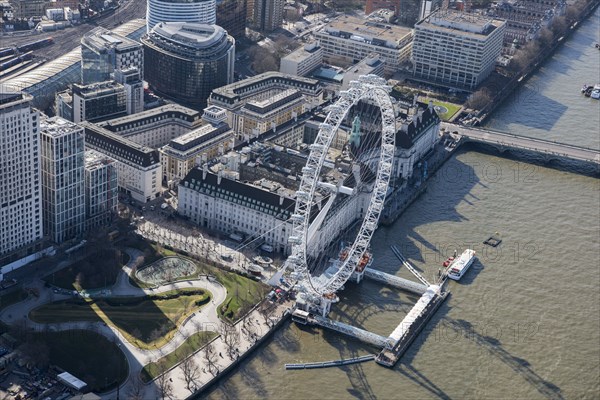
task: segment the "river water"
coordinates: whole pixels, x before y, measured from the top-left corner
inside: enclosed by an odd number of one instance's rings
[[[427,191],[391,227],[378,229],[372,242],[376,268],[408,278],[410,274],[396,259],[388,246],[395,244],[429,279],[435,275],[444,259],[456,250],[473,247],[480,259],[460,282],[450,282],[451,295],[394,369],[387,369],[372,362],[340,368],[285,372],[284,363],[325,361],[373,353],[373,349],[339,335],[319,329],[302,329],[288,323],[208,395],[213,399],[247,399],[370,398],[409,399],[442,398],[471,399],[600,398],[600,187],[598,179],[510,160],[469,150],[452,158],[435,174]],[[579,95],[582,83],[595,84],[600,79],[599,52],[592,46],[599,41],[600,15],[598,9],[556,54],[490,121],[490,128],[599,148],[600,102]],[[358,285],[348,283],[330,317],[388,336],[418,298],[368,281]],[[480,242],[498,231],[504,242],[496,249],[483,246]]]

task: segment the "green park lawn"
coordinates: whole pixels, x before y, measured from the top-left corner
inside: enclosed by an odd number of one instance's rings
[[[184,341],[185,342],[174,351],[154,362],[148,364],[141,370],[141,378],[143,382],[149,382],[161,373],[161,371],[167,370],[180,362],[188,356],[200,349],[218,335],[216,332],[206,331],[204,332],[197,332]]]
[[[56,323],[72,321],[102,321],[118,328],[128,341],[143,349],[160,347],[171,339],[175,335],[177,326],[183,322],[186,317],[210,301],[210,293],[203,290],[191,288],[168,292],[149,298],[115,298],[95,300],[72,300],[62,301],[46,304],[31,311],[30,317],[33,321],[41,323]]]
[[[268,290],[267,285],[249,278],[236,274],[216,269],[211,273],[227,290],[227,296],[224,302],[218,308],[220,318],[227,318],[228,320],[235,321],[252,308],[256,304],[264,298]]]
[[[461,106],[456,104],[442,101],[434,99],[424,98],[426,99],[420,99],[421,102],[427,103],[431,100],[434,106],[439,106],[444,107],[449,111],[442,113],[440,113],[439,116],[443,121],[447,121],[451,119],[461,108]]]

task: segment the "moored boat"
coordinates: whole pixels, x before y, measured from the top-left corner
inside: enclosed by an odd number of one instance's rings
[[[476,258],[476,252],[471,249],[466,249],[460,256],[452,261],[447,268],[447,274],[448,278],[458,281],[463,276],[473,263]]]

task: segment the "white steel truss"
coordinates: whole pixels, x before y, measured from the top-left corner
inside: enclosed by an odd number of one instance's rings
[[[301,286],[312,296],[320,297],[333,294],[345,284],[352,274],[369,245],[373,234],[378,225],[378,221],[384,205],[392,170],[395,147],[396,125],[393,105],[389,95],[391,88],[384,79],[375,75],[360,76],[358,81],[352,81],[349,90],[341,92],[340,98],[329,109],[329,114],[322,124],[314,143],[310,147],[310,151],[297,193],[295,211],[291,219],[293,223],[293,232],[290,238],[292,253],[286,262],[294,270]],[[337,260],[338,271],[324,283],[318,284],[311,279],[307,258],[308,234],[312,206],[316,188],[319,184],[319,175],[332,141],[340,125],[352,106],[362,99],[374,100],[380,109],[382,116],[381,146],[376,177],[368,208],[356,238],[344,260]]]

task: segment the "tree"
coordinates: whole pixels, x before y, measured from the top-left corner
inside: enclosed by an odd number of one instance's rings
[[[158,365],[159,374],[155,381],[160,395],[163,400],[167,398],[170,399],[173,393],[173,388],[172,383],[166,372],[167,372],[167,367],[165,362],[161,361]]]
[[[492,100],[492,96],[487,88],[482,88],[472,94],[467,102],[467,106],[475,110],[480,110],[489,104]]]
[[[272,315],[274,307],[270,306],[266,303],[264,303],[259,307],[257,309],[261,315],[264,319],[265,323],[270,327],[271,323],[270,319]]]
[[[212,342],[210,342],[205,346],[204,351],[204,357],[209,367],[209,371],[212,371],[212,367],[215,362],[216,362],[217,356],[214,350],[214,346]]]
[[[130,388],[128,392],[128,399],[133,400],[144,400],[145,397],[144,394],[145,391],[143,383],[141,379],[138,375],[132,376],[132,380]]]
[[[260,46],[256,46],[248,51],[252,61],[252,67],[255,72],[260,73],[270,71],[274,71],[278,70],[278,61],[272,53],[268,50]]]
[[[228,322],[222,322],[220,329],[220,333],[227,348],[227,351],[230,357],[230,358],[234,358],[232,357],[235,348],[236,349],[240,342],[240,338],[238,333],[234,325]]]
[[[200,369],[197,363],[194,361],[193,356],[189,356],[182,362],[181,367],[183,374],[183,380],[185,381],[187,389],[193,394],[194,390],[191,387],[200,376]]]
[[[553,34],[551,30],[545,27],[541,31],[539,35],[538,40],[541,46],[544,47],[549,46],[552,42],[553,38]]]
[[[568,26],[568,25],[565,18],[561,16],[554,19],[551,24],[550,28],[553,33],[555,37],[559,37],[564,34]]]

